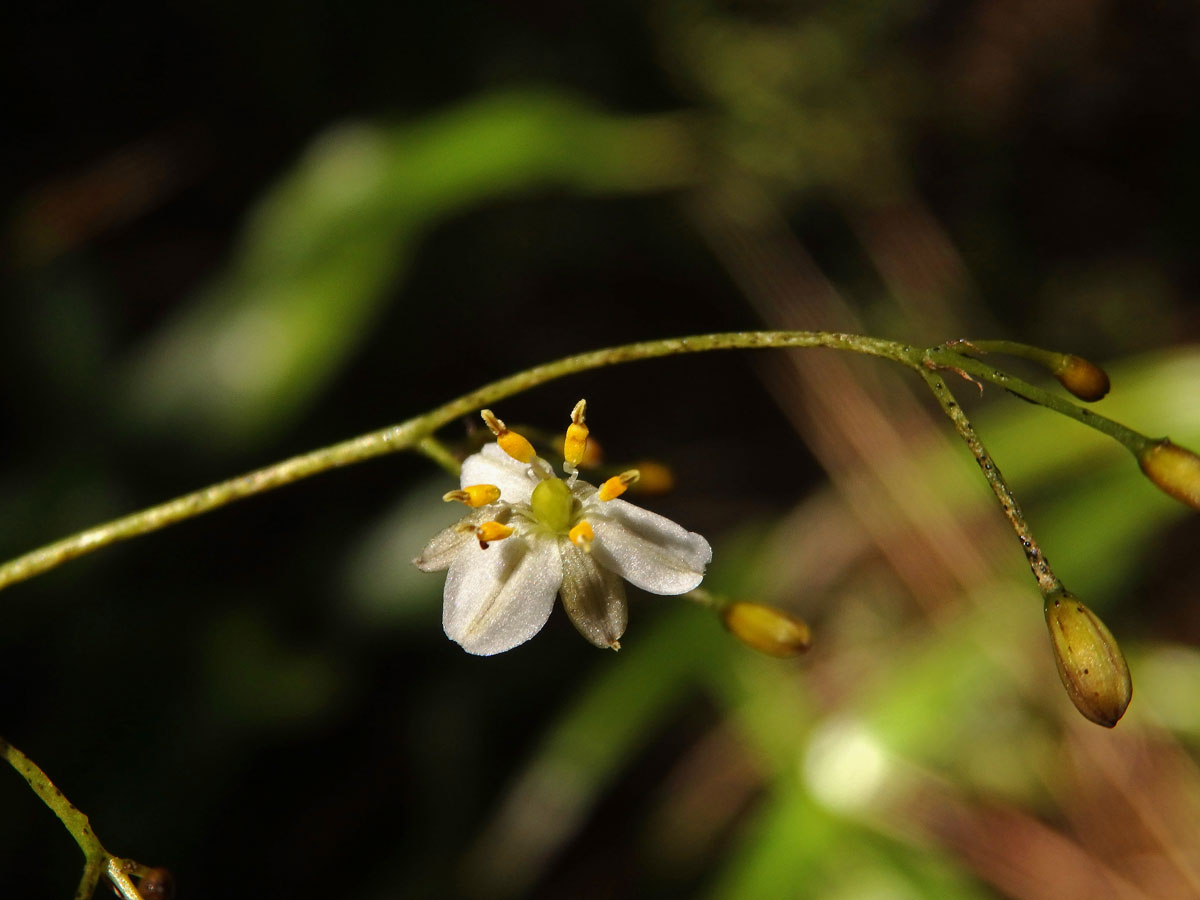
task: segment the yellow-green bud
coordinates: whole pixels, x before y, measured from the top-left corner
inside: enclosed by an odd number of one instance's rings
[[[1060,678],[1072,702],[1085,717],[1098,724],[1111,728],[1121,719],[1131,699],[1132,684],[1128,666],[1114,637],[1102,621],[1075,596],[1065,590],[1047,595],[1044,606],[1045,616]]]
[[[1161,490],[1196,509],[1200,509],[1200,456],[1164,438],[1145,449],[1138,457],[1140,468]]]
[[[1067,390],[1075,396],[1087,402],[1097,401],[1106,395],[1110,388],[1110,380],[1105,371],[1095,364],[1079,356],[1065,354],[1053,369],[1054,375]]]
[[[745,645],[768,655],[785,658],[796,656],[806,651],[811,646],[811,633],[808,625],[803,621],[771,606],[748,602],[734,602],[723,608],[721,614],[725,627]]]

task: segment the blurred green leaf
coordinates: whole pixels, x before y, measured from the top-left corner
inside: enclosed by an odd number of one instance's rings
[[[253,211],[229,269],[161,330],[132,364],[127,386],[136,415],[159,428],[201,432],[218,445],[257,441],[292,420],[339,369],[373,325],[389,288],[400,280],[422,235],[441,219],[493,197],[556,186],[577,191],[648,191],[677,186],[694,176],[685,121],[673,116],[620,117],[606,115],[575,99],[545,90],[487,95],[412,124],[349,123],[322,134]]]

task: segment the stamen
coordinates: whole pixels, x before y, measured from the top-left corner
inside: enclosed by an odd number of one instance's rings
[[[490,521],[484,523],[475,529],[475,533],[481,548],[486,550],[490,542],[502,540],[514,534],[514,529],[496,521]]]
[[[481,484],[468,486],[462,489],[450,491],[443,495],[443,501],[448,502],[456,501],[461,502],[470,507],[476,508],[496,502],[500,497],[501,491],[496,485]]]
[[[674,488],[675,478],[673,471],[665,465],[656,461],[644,460],[638,462],[637,468],[641,476],[637,483],[637,490],[638,494],[659,495],[668,493]]]
[[[490,409],[485,409],[480,412],[484,422],[496,437],[498,444],[505,453],[522,463],[530,463],[534,458],[536,454],[532,444],[523,436],[508,429],[502,420],[498,419]]]
[[[625,492],[630,485],[638,481],[640,477],[639,470],[632,469],[607,479],[598,490],[598,496],[601,501],[607,501],[617,498]]]
[[[585,519],[570,529],[568,536],[570,541],[576,546],[586,551],[590,551],[590,547],[594,537],[594,531],[591,525]]]
[[[567,429],[563,447],[563,456],[569,472],[573,472],[575,467],[583,460],[586,452],[589,430],[586,425],[584,419],[586,407],[586,400],[582,399],[575,405],[571,415],[571,423]]]

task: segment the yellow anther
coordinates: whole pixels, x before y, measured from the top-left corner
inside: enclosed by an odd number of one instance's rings
[[[583,461],[586,452],[589,432],[584,419],[586,407],[586,400],[581,399],[575,406],[571,415],[571,423],[568,427],[564,441],[563,454],[565,461],[572,466],[577,466]]]
[[[450,491],[443,495],[443,500],[447,502],[458,501],[475,508],[493,503],[500,499],[500,490],[497,486],[486,484],[472,485],[462,489]]]
[[[506,433],[497,437],[497,443],[508,455],[522,463],[528,463],[532,461],[536,454],[532,444],[523,436],[515,432],[507,431]]]
[[[576,467],[584,460],[588,439],[588,428],[584,425],[571,424],[567,430],[564,442],[563,454],[565,461]]]
[[[490,542],[502,540],[510,536],[514,533],[514,529],[499,522],[493,521],[489,521],[484,523],[475,529],[475,534],[479,541],[481,548],[486,549]]]
[[[594,538],[594,531],[591,525],[586,521],[581,521],[570,529],[568,536],[570,541],[575,545],[581,549],[588,550]]]
[[[622,495],[630,485],[638,481],[641,475],[635,468],[608,479],[602,484],[598,491],[600,501],[609,501]]]
[[[660,462],[645,460],[638,463],[637,469],[640,474],[636,489],[639,494],[659,495],[668,493],[674,488],[675,480],[673,471],[668,467]]]
[[[490,409],[485,409],[480,412],[484,422],[496,437],[498,444],[505,453],[522,463],[528,463],[532,461],[536,454],[532,444],[523,436],[508,429],[502,420],[498,419]]]

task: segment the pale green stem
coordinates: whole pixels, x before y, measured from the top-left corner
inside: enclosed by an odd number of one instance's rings
[[[142,896],[133,882],[130,875],[138,872],[143,867],[131,861],[110,857],[105,868],[105,873],[120,896],[126,900],[142,900]]]
[[[1067,358],[1067,354],[1013,341],[988,339],[982,340],[971,339],[950,341],[944,347],[970,355],[973,351],[983,354],[1003,354],[1031,360],[1049,371],[1053,372],[1062,361]]]
[[[450,470],[451,456],[430,439],[437,429],[458,418],[504,398],[555,379],[604,366],[664,356],[729,349],[827,347],[886,358],[916,368],[925,351],[895,342],[848,334],[820,332],[777,332],[766,331],[716,334],[642,342],[570,356],[494,382],[462,396],[422,416],[280,462],[83,531],[0,565],[0,589],[32,577],[70,560],[129,538],[142,535],[248,497],[327,471],[389,453],[418,448]]]
[[[81,532],[0,565],[0,589],[43,572],[70,560],[122,540],[162,528],[233,502],[322,472],[393,452],[416,449],[455,475],[460,462],[433,436],[435,431],[453,420],[512,395],[564,376],[604,366],[644,359],[713,350],[824,347],[875,356],[903,364],[921,373],[975,457],[1023,545],[1043,595],[1062,589],[1033,538],[1016,500],[937,370],[943,369],[996,384],[1015,394],[1060,412],[1111,436],[1139,455],[1152,440],[948,347],[925,350],[886,340],[840,333],[763,331],[729,333],[642,342],[572,356],[493,382],[416,418],[259,469]],[[77,840],[87,859],[76,900],[89,899],[103,874],[126,900],[141,900],[130,875],[141,877],[146,871],[140,864],[112,856],[101,845],[84,814],[69,802],[38,766],[1,738],[0,751]],[[698,602],[714,605],[721,601],[699,590],[691,595]]]
[[[1034,538],[1015,497],[994,461],[942,377],[932,369],[926,368],[919,371],[958,433],[973,454],[984,476],[1000,504],[1008,521],[1016,533],[1043,596],[1062,591],[1062,586]]]
[[[1015,395],[1070,417],[1115,439],[1139,458],[1148,447],[1158,441],[1065,399],[1057,394],[1038,387],[1005,372],[986,362],[944,346],[925,351],[929,365],[995,384]],[[1001,347],[1009,342],[997,342],[971,341],[957,344],[968,348]]]
[[[718,612],[730,604],[731,601],[725,597],[713,594],[706,589],[698,587],[689,591],[682,595],[682,598],[693,602],[702,607]]]
[[[333,469],[393,452],[417,448],[453,474],[459,463],[433,436],[435,431],[455,419],[514,394],[561,377],[604,366],[652,358],[714,350],[823,347],[882,357],[918,370],[930,367],[951,370],[996,384],[1013,393],[1075,419],[1114,438],[1138,455],[1154,441],[1139,433],[947,347],[923,349],[887,340],[841,333],[794,331],[762,331],[725,333],[642,342],[570,356],[488,384],[422,416],[262,468],[86,530],[0,565],[0,589],[113,543],[173,524],[233,502]]]
[[[85,856],[84,872],[76,892],[76,900],[91,900],[101,875],[106,875],[125,900],[143,900],[130,878],[130,874],[138,874],[144,869],[140,864],[114,856],[104,848],[91,826],[88,817],[71,803],[62,792],[36,764],[23,753],[0,737],[0,754],[27,782],[38,797],[51,809],[78,844]]]
[[[428,436],[417,443],[417,449],[427,457],[440,466],[450,475],[457,478],[461,470],[461,463],[442,443],[432,436]]]

